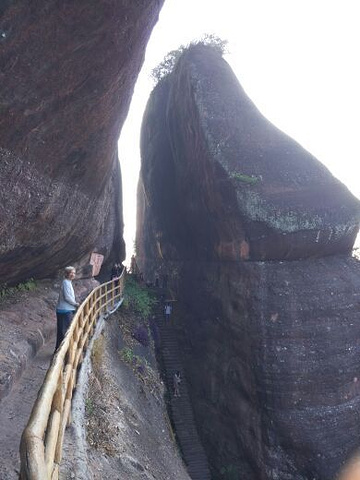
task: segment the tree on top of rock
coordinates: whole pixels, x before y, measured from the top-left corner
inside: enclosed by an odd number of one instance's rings
[[[227,52],[227,46],[228,42],[227,40],[223,40],[219,37],[213,34],[205,34],[200,40],[191,42],[189,46],[186,47],[182,44],[178,49],[168,52],[162,61],[152,70],[150,76],[154,81],[155,85],[172,72],[178,60],[185,51],[196,45],[201,45],[208,46],[215,50],[222,56]]]

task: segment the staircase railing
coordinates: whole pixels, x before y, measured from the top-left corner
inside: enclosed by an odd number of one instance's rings
[[[20,457],[21,461],[20,474],[20,480],[57,480],[59,476],[59,467],[61,462],[63,441],[66,426],[70,423],[71,419],[70,415],[73,391],[76,385],[78,370],[83,359],[83,355],[94,332],[96,322],[101,316],[113,312],[121,301],[123,292],[125,274],[119,278],[103,284],[94,289],[80,306],[76,313],[63,341],[56,353],[48,370],[27,424],[22,435],[20,447]]]

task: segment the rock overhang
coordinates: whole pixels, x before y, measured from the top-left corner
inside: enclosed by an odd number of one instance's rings
[[[164,1],[134,1],[60,2],[49,0],[35,5],[25,1],[3,3],[1,7],[0,32],[1,51],[0,129],[0,283],[13,284],[31,277],[41,278],[53,276],[67,264],[81,264],[88,261],[92,252],[102,253],[108,262],[123,260],[125,253],[122,231],[121,173],[118,163],[117,144],[122,125],[126,117],[137,76],[143,61],[146,44]]]

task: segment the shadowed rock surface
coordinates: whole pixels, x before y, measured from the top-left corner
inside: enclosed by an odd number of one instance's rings
[[[145,112],[142,133],[142,166],[138,194],[138,262],[147,279],[152,280],[156,272],[170,275],[170,286],[177,294],[183,309],[183,353],[197,421],[215,479],[223,478],[224,472],[245,480],[331,480],[359,446],[360,379],[358,363],[359,347],[360,265],[350,254],[359,225],[359,201],[314,157],[263,117],[245,94],[226,62],[208,47],[195,46],[183,55],[172,73],[154,89]]]
[[[0,83],[0,283],[13,283],[29,277],[48,277],[68,263],[83,262],[93,250],[101,253],[111,260],[124,258],[124,247],[122,237],[122,209],[120,177],[117,155],[117,142],[122,125],[126,117],[135,82],[143,60],[145,47],[163,2],[154,0],[70,2],[44,1],[33,3],[22,0],[17,2],[3,1],[0,8]]]

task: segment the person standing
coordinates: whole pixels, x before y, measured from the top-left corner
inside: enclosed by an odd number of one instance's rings
[[[170,317],[172,309],[171,305],[167,303],[165,306],[165,318],[167,323],[169,323],[170,319]]]
[[[69,266],[65,268],[64,275],[64,279],[61,285],[59,296],[56,308],[57,324],[57,335],[55,351],[57,350],[65,336],[66,333],[70,325],[74,314],[79,304],[76,300],[72,282],[76,275],[75,267]]]
[[[111,271],[111,280],[112,280],[118,277],[119,276],[118,273],[118,265],[119,264],[115,263],[112,268]]]

